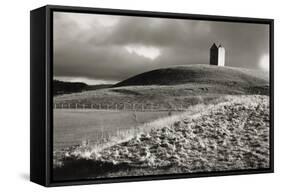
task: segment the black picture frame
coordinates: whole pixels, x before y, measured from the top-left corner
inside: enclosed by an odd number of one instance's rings
[[[232,17],[208,15],[201,15],[177,13],[156,12],[129,10],[108,9],[100,8],[78,7],[50,5],[49,5],[30,11],[30,68],[31,72],[30,81],[30,125],[30,180],[41,185],[50,187],[55,186],[89,184],[108,183],[155,180],[202,177],[219,176],[247,174],[270,173],[274,173],[274,19],[249,18],[243,17]],[[268,24],[270,27],[270,114],[270,168],[266,169],[234,171],[227,171],[170,175],[142,176],[111,178],[88,180],[82,180],[55,182],[52,178],[52,165],[53,127],[53,112],[52,108],[53,104],[52,96],[53,62],[53,11],[85,13],[91,13],[113,15],[120,15],[144,17],[170,18],[200,20],[213,21],[221,21],[247,23]]]

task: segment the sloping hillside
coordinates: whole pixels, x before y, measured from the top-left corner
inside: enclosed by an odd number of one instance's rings
[[[230,101],[221,103],[209,109],[191,117],[182,114],[177,118],[170,118],[171,122],[159,129],[155,129],[146,134],[141,134],[130,140],[108,148],[100,152],[100,159],[111,162],[115,164],[122,163],[127,163],[133,166],[140,167],[158,167],[175,166],[182,167],[186,172],[242,169],[261,168],[269,167],[269,102],[268,97],[256,96],[244,97],[243,96],[234,98]],[[158,123],[165,120],[161,119]]]
[[[151,131],[140,134],[134,137],[99,151],[92,150],[90,146],[76,146],[69,150],[66,155],[61,166],[55,169],[56,177],[69,178],[74,177],[89,178],[93,177],[124,176],[161,174],[184,173],[249,169],[269,168],[269,98],[266,96],[228,96],[227,101],[219,104],[206,106],[202,111],[192,115],[186,113],[158,120],[149,124]]]

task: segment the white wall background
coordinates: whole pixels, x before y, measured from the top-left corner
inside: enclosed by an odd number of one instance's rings
[[[279,84],[281,81],[281,59],[279,54],[280,50],[281,19],[280,4],[277,0],[257,0],[253,1],[237,0],[228,1],[224,0],[165,0],[88,0],[62,0],[58,1],[52,0],[47,1],[43,0],[30,0],[22,1],[9,0],[1,1],[0,12],[0,63],[1,67],[0,74],[1,100],[0,117],[0,191],[62,191],[78,191],[82,192],[87,191],[103,192],[108,191],[136,192],[141,191],[205,191],[226,191],[230,192],[235,191],[275,191],[279,188],[281,179],[281,158],[280,153],[281,135],[280,133],[281,121],[278,117],[281,113],[281,92]],[[219,177],[143,182],[79,186],[52,188],[50,189],[39,186],[28,181],[29,177],[29,10],[45,5],[46,4],[54,4],[110,8],[144,10],[153,11],[178,12],[201,14],[271,18],[275,18],[275,134],[275,174],[269,174]]]

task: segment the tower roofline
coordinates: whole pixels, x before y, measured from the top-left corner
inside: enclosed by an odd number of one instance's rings
[[[217,43],[213,43],[213,46],[212,44],[211,48],[215,48],[213,47],[218,48],[216,44]]]

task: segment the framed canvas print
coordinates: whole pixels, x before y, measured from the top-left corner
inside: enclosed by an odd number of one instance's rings
[[[273,173],[273,19],[265,19],[185,14],[179,13],[171,13],[58,6],[49,5],[31,11],[31,151],[30,176],[32,181],[45,186],[52,186],[97,183],[197,177],[260,173]]]

